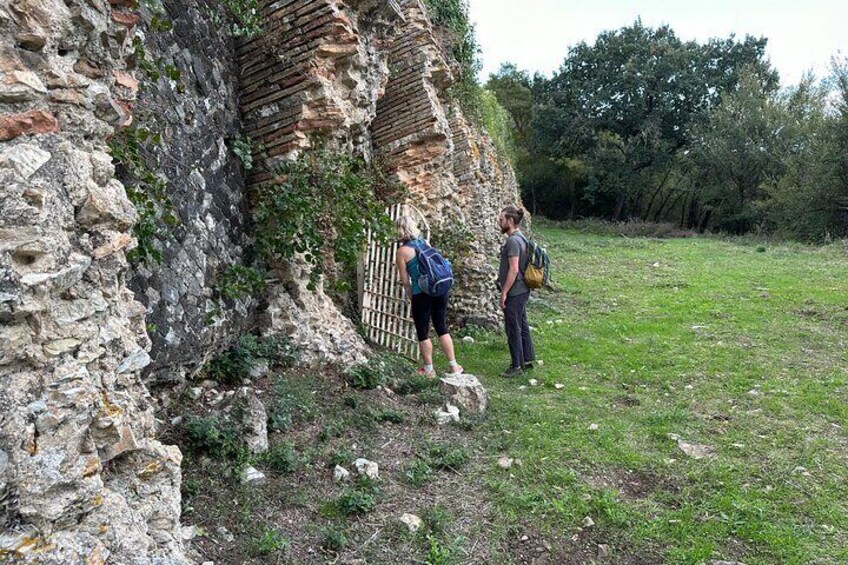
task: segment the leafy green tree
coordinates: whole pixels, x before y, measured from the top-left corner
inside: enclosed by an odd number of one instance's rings
[[[735,89],[743,75],[753,73],[765,85],[773,89],[779,79],[764,58],[766,40],[749,37],[740,43],[733,38],[711,41],[704,45],[681,41],[667,25],[652,30],[637,20],[632,26],[600,34],[594,44],[581,43],[572,48],[557,75],[539,88],[532,119],[533,146],[555,158],[579,158],[587,164],[587,175],[583,198],[592,204],[588,211],[614,219],[632,216],[647,216],[647,203],[658,188],[654,183],[670,178],[679,156],[690,144],[689,133],[691,125],[705,120],[709,111],[720,103],[722,95]]]

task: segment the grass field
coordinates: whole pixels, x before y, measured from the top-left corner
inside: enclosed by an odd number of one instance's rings
[[[744,244],[705,238],[656,240],[598,236],[543,227],[539,232],[553,259],[555,280],[561,292],[537,295],[529,311],[539,356],[545,364],[531,376],[541,382],[537,388],[493,377],[508,364],[502,338],[490,336],[460,351],[468,371],[482,376],[494,399],[487,426],[487,450],[522,460],[522,466],[488,476],[487,482],[507,530],[537,529],[539,537],[565,534],[564,553],[588,560],[597,556],[595,544],[608,544],[613,562],[702,563],[712,559],[758,563],[848,563],[848,360],[848,257],[842,247],[814,248],[785,245]],[[673,438],[689,444],[706,446],[707,456],[697,459],[686,455]],[[588,516],[595,525],[577,531]]]
[[[479,376],[492,397],[488,417],[440,429],[430,415],[440,398],[427,386],[402,395],[347,389],[336,374],[291,375],[265,388],[287,387],[286,403],[295,407],[292,428],[273,437],[279,460],[264,487],[235,486],[205,458],[187,457],[184,474],[189,485],[184,523],[197,523],[208,531],[197,543],[204,556],[222,563],[647,563],[841,564],[848,563],[848,256],[841,245],[819,248],[701,238],[637,239],[541,227],[536,232],[552,255],[558,292],[535,293],[529,310],[539,357],[545,364],[521,378],[507,380],[498,376],[509,362],[502,335],[471,331],[473,345],[457,340],[460,360],[468,372]],[[332,464],[364,455],[381,464],[378,484],[339,485],[331,480]],[[397,523],[403,511],[424,517],[423,530],[413,536]],[[225,542],[214,530],[224,524],[236,539]],[[503,455],[515,460],[508,470],[496,464]]]

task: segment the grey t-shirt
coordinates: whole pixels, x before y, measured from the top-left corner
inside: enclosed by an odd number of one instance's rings
[[[509,258],[519,256],[519,273],[513,285],[509,291],[507,296],[514,296],[529,292],[529,289],[526,284],[523,277],[523,269],[526,265],[527,261],[527,248],[526,243],[519,230],[509,237],[506,242],[502,247],[500,253],[500,260],[498,278],[498,287],[503,289],[509,269]]]

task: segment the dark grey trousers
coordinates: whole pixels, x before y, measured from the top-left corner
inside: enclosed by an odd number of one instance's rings
[[[511,356],[513,367],[521,367],[525,364],[531,362],[535,359],[535,353],[526,314],[526,307],[529,297],[530,291],[514,296],[508,296],[505,305],[504,314],[506,334]]]

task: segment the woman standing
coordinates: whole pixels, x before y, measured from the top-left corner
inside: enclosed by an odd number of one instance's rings
[[[419,271],[419,263],[416,247],[425,242],[421,239],[417,223],[409,216],[404,216],[395,221],[397,236],[401,244],[397,252],[395,260],[400,281],[411,298],[413,319],[415,325],[419,348],[424,364],[417,373],[433,378],[436,374],[433,365],[433,346],[429,336],[430,320],[438,335],[441,347],[449,361],[451,374],[462,374],[463,368],[456,362],[453,342],[447,328],[446,315],[448,296],[432,297],[423,292],[418,285]]]

